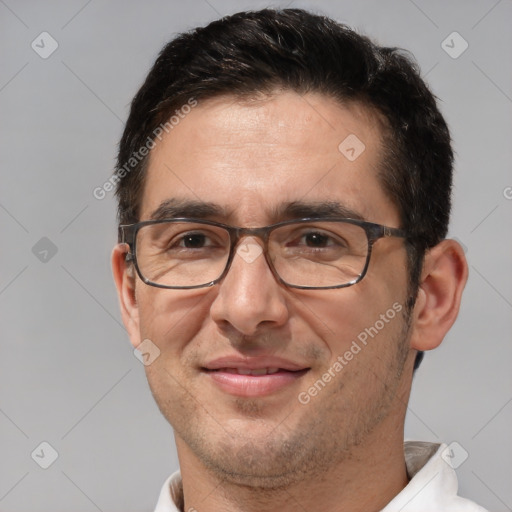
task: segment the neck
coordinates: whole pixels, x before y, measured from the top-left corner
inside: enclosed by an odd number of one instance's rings
[[[365,438],[364,442],[352,449],[349,455],[321,474],[304,477],[285,487],[274,489],[264,489],[230,482],[228,477],[220,476],[203,465],[177,435],[176,440],[179,455],[185,501],[185,511],[216,512],[220,510],[227,512],[270,512],[278,509],[282,512],[292,512],[298,509],[310,510],[358,512],[379,511],[405,487],[408,481],[403,450],[403,423],[391,429],[385,424],[392,420],[393,415],[389,415],[379,426]]]

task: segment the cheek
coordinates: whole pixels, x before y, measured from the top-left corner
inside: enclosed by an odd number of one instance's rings
[[[315,296],[302,296],[296,307],[296,315],[300,318],[324,341],[325,347],[330,353],[330,358],[334,359],[348,351],[354,339],[364,340],[366,332],[378,323],[377,327],[382,327],[381,315],[385,315],[386,329],[393,319],[398,316],[392,306],[396,301],[396,294],[389,290],[384,283],[367,287],[364,280],[356,285],[345,289],[323,291]]]
[[[149,339],[158,346],[163,356],[181,354],[190,340],[195,337],[203,325],[210,306],[210,302],[205,289],[195,290],[176,290],[162,289],[146,286],[146,289],[137,294],[137,299],[139,310],[141,339]]]

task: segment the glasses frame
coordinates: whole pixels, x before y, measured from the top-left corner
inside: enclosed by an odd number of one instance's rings
[[[390,237],[407,238],[408,234],[404,230],[373,223],[361,220],[341,217],[311,217],[289,220],[258,228],[248,228],[233,226],[209,220],[182,217],[165,219],[143,221],[132,224],[119,225],[119,235],[120,243],[128,245],[129,251],[126,256],[126,261],[133,261],[138,275],[143,282],[150,286],[167,289],[194,289],[210,287],[215,285],[225,277],[229,270],[235,255],[235,249],[242,238],[248,236],[256,237],[263,241],[263,253],[269,267],[276,280],[285,286],[290,288],[312,290],[345,288],[356,284],[362,280],[367,273],[374,243],[379,239]],[[346,223],[360,226],[366,232],[368,243],[368,250],[364,267],[361,273],[353,280],[348,283],[339,285],[314,287],[289,284],[278,274],[268,254],[268,243],[271,232],[281,227],[292,224],[320,222],[324,221]],[[151,281],[144,276],[139,268],[136,255],[136,240],[138,232],[143,226],[175,222],[188,222],[213,226],[225,229],[228,233],[230,238],[230,252],[224,270],[218,278],[205,284],[188,286],[172,286],[159,284]]]

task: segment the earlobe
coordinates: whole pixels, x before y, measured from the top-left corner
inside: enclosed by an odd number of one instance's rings
[[[119,244],[113,249],[111,257],[112,270],[119,301],[122,319],[131,341],[134,348],[140,344],[140,334],[139,311],[135,293],[135,284],[136,278],[134,268],[125,262],[126,247],[122,244]]]
[[[418,350],[430,350],[439,346],[458,315],[462,293],[467,280],[468,269],[463,250],[455,240],[444,240],[428,251],[425,257],[418,295],[413,314],[413,323],[411,337],[411,348]]]

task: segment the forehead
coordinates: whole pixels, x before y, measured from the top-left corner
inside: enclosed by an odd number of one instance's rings
[[[163,203],[170,201],[218,204],[220,211],[210,216],[229,223],[261,225],[281,220],[275,216],[284,211],[283,205],[293,203],[338,203],[370,221],[389,224],[398,223],[397,210],[384,193],[377,177],[382,157],[381,124],[375,114],[359,104],[343,105],[325,96],[317,94],[300,95],[293,92],[280,92],[269,97],[247,100],[228,97],[220,97],[203,102],[174,118],[172,127],[151,150],[142,201],[140,219],[149,219]]]

